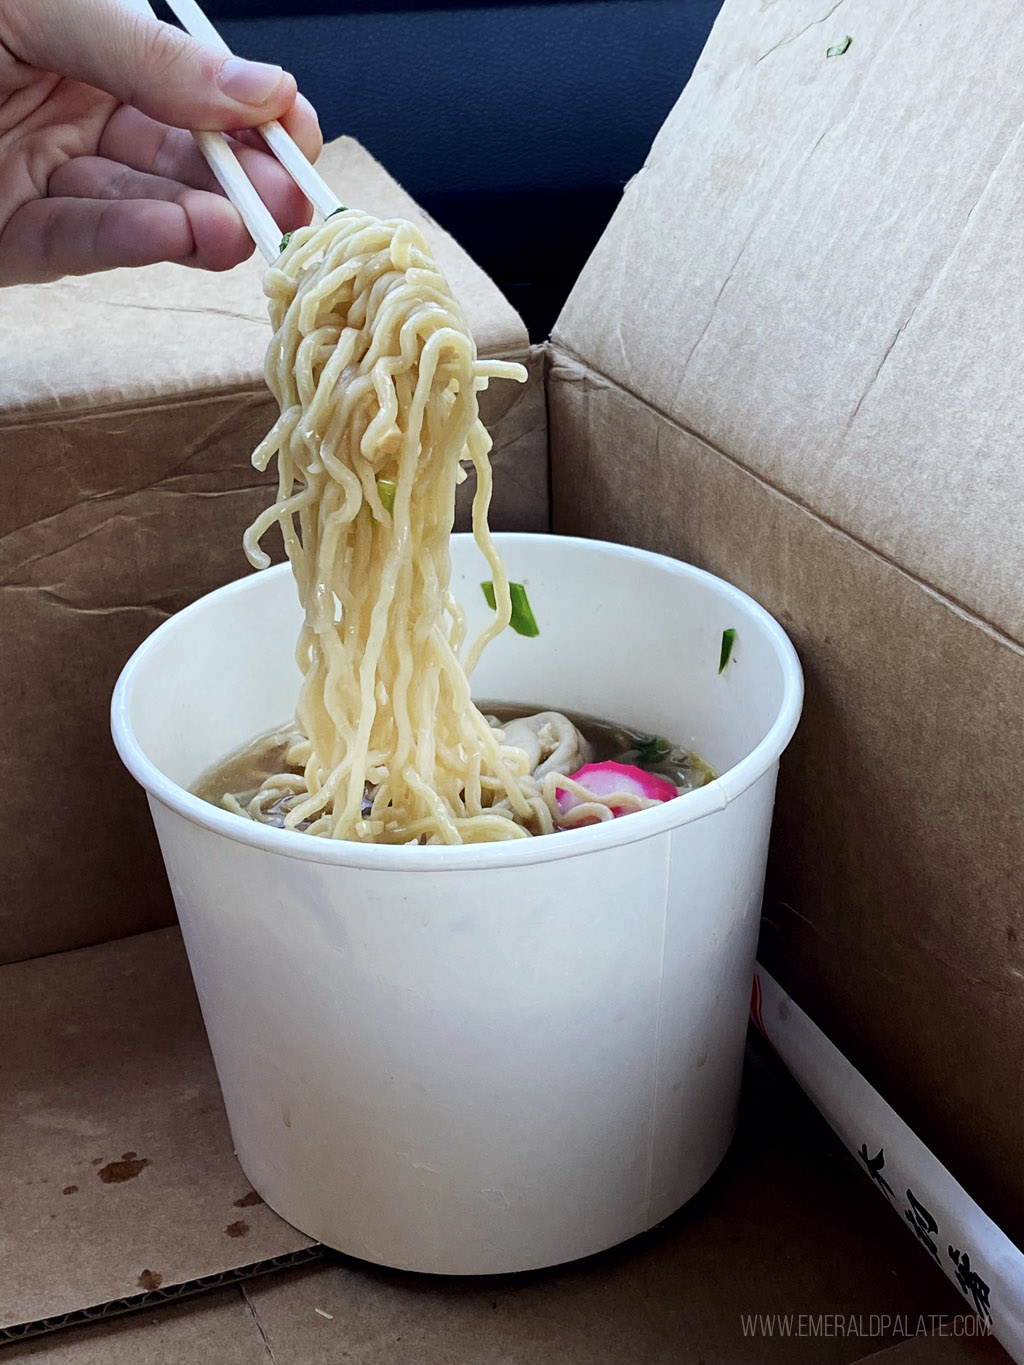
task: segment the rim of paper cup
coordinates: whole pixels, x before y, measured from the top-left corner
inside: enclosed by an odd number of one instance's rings
[[[777,762],[796,729],[802,708],[803,678],[798,656],[786,633],[770,613],[746,593],[713,574],[670,557],[629,546],[587,538],[506,531],[493,536],[500,549],[553,541],[595,549],[619,558],[654,563],[673,575],[712,584],[723,601],[754,618],[774,646],[783,674],[783,695],[775,720],[760,742],[745,756],[712,781],[673,800],[619,818],[547,836],[457,845],[384,845],[318,837],[265,825],[211,805],[167,777],[142,749],[130,720],[130,700],[139,670],[168,630],[180,629],[187,616],[204,610],[212,601],[262,589],[263,579],[292,572],[287,563],[239,579],[203,596],[161,624],[132,654],[117,681],[110,708],[114,746],[131,774],[152,797],[187,820],[232,841],[298,860],[367,869],[452,871],[547,862],[644,841],[722,810],[734,801]]]

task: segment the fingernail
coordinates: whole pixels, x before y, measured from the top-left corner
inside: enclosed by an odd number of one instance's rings
[[[271,96],[280,82],[284,73],[281,67],[232,57],[227,59],[220,68],[219,83],[222,91],[231,98],[239,102],[258,106]]]

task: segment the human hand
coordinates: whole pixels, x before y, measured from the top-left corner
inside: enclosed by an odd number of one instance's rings
[[[250,255],[254,246],[235,208],[223,196],[187,129],[232,131],[234,149],[283,232],[309,222],[311,207],[254,131],[241,131],[278,117],[307,157],[314,159],[323,143],[314,111],[296,91],[295,79],[278,68],[227,57],[117,0],[0,0],[0,284],[46,281],[69,275],[168,260],[212,270],[226,270]]]

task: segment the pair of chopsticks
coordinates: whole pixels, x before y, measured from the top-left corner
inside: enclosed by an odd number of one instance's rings
[[[238,211],[257,246],[270,263],[280,255],[282,232],[241,167],[224,133],[197,131],[192,135],[228,198]],[[318,211],[326,217],[343,207],[337,196],[309,162],[279,122],[274,120],[259,126],[258,130],[274,155]],[[195,0],[167,0],[169,7],[189,34],[206,45],[231,55],[231,51]]]

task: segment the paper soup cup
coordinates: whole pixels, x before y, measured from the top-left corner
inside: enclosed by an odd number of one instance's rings
[[[627,547],[571,538],[506,533],[497,537],[512,579],[525,583],[541,634],[531,640],[507,632],[488,648],[473,678],[475,697],[573,710],[664,735],[699,752],[722,776],[677,800],[611,822],[541,838],[452,848],[366,846],[270,829],[199,801],[187,788],[223,755],[292,715],[299,681],[292,654],[301,616],[287,565],[248,577],[205,597],[160,626],[127,663],[113,697],[113,735],[124,762],[148,792],[240,1163],[263,1200],[312,1239],[388,1267],[459,1275],[517,1271],[569,1261],[613,1245],[656,1224],[692,1196],[716,1169],[733,1134],[777,764],[798,720],[803,688],[796,653],[777,623],[744,593],[689,565]],[[453,537],[453,586],[476,629],[488,615],[479,584],[491,574],[469,535]],[[732,660],[718,673],[723,630],[736,630]]]

